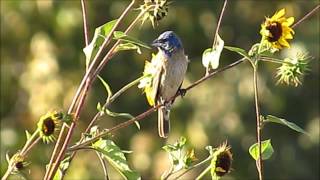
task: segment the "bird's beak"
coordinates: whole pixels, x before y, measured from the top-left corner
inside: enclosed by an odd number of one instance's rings
[[[151,44],[151,46],[155,47],[159,47],[163,44],[157,39],[155,39]]]

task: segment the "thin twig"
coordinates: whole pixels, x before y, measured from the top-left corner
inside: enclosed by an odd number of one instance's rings
[[[259,151],[259,155],[258,159],[256,163],[257,163],[257,167],[259,175],[259,180],[263,180],[263,168],[262,159],[261,142],[261,126],[260,115],[258,95],[258,85],[257,68],[257,63],[253,68],[254,73],[253,77],[254,95],[255,102],[256,118],[257,130],[256,128],[258,147]]]
[[[108,174],[107,167],[106,163],[102,156],[102,153],[95,151],[95,152],[98,157],[103,169],[104,174],[104,178],[105,180],[109,180]]]
[[[115,50],[118,45],[119,45],[120,41],[121,40],[118,40],[105,56],[96,69],[93,75],[93,77],[97,77],[97,76],[108,61],[112,58],[115,53]],[[141,12],[130,25],[124,33],[124,34],[128,34],[136,24],[141,17],[146,13],[148,9],[145,9],[147,10]]]
[[[36,139],[35,139],[39,133],[39,132],[40,131],[36,130],[29,139],[28,138],[24,146],[20,152],[18,153],[23,157],[25,157],[28,152],[29,152],[31,148],[35,146],[41,138],[39,137]],[[14,168],[13,164],[9,162],[8,167],[6,171],[1,179],[2,180],[6,180],[10,175],[14,169]]]
[[[128,89],[139,82],[145,76],[143,76],[139,78],[126,85],[118,91],[113,95],[112,96],[109,100],[110,101],[105,102],[105,105],[104,103],[103,108],[107,108],[113,101]],[[93,119],[91,120],[84,133],[83,134],[87,133],[89,132],[91,128],[94,124],[103,114],[102,112],[97,112]],[[76,153],[76,151],[75,151],[71,154],[70,158],[70,162],[72,160]],[[82,136],[79,141],[80,142],[82,142],[84,138],[84,136]]]
[[[212,158],[211,154],[209,157],[202,161],[197,164],[194,165],[190,167],[182,173],[175,177],[175,179],[177,179],[181,177],[191,170],[198,167],[203,165],[212,159]]]
[[[93,138],[78,144],[69,148],[68,151],[72,151],[76,150],[80,147],[82,147],[88,145],[105,136],[111,133],[112,132],[116,131],[120,129],[128,126],[132,124],[136,121],[139,121],[143,119],[152,113],[160,107],[162,106],[162,104],[156,105],[158,106],[153,107],[137,116],[136,117],[129,120],[125,122],[121,123],[116,126],[113,127],[106,131],[101,133]]]
[[[59,134],[58,138],[52,153],[48,166],[47,171],[45,174],[44,179],[47,179],[48,171],[51,167],[51,164],[52,166],[54,160],[55,160],[57,154],[60,146],[63,140],[63,136],[66,128],[67,128],[67,126],[64,122],[63,124]]]
[[[88,28],[87,17],[86,4],[86,0],[81,0],[81,5],[82,11],[83,21],[84,35],[85,41],[85,45],[88,46],[89,42],[89,35]]]
[[[306,19],[313,15],[315,12],[319,10],[320,6],[320,5],[317,5],[317,6],[305,15],[298,21],[294,24],[292,25],[292,29],[293,28],[301,23]]]
[[[200,180],[203,176],[209,172],[211,168],[209,165],[204,171],[203,170],[199,176],[197,176],[196,180]]]
[[[106,38],[105,39],[103,43],[100,47],[98,51],[88,69],[88,70],[84,76],[74,97],[72,102],[69,108],[68,113],[71,113],[84,87],[88,77],[91,76],[95,66],[96,66],[97,61],[103,50],[108,44],[111,40],[113,33],[118,27],[120,23],[128,13],[129,11],[133,6],[135,2],[135,0],[132,0],[132,1],[124,11],[118,19],[117,21]]]
[[[226,10],[227,0],[225,0],[221,11],[219,19],[217,25],[215,32],[214,38],[213,41],[212,48],[214,48],[216,44],[217,38],[219,31],[222,20],[222,18],[224,14],[225,8]]]
[[[192,89],[194,87],[206,80],[210,78],[218,73],[222,72],[241,63],[245,61],[246,59],[247,58],[242,58],[238,60],[237,61],[226,66],[222,68],[216,70],[209,73],[209,75],[203,77],[192,84],[185,89],[187,90]]]
[[[22,157],[23,156],[27,156],[26,155],[32,148],[33,147],[40,141],[41,137],[40,136],[28,146],[29,147],[24,150],[26,151],[21,152]]]
[[[159,104],[156,106],[151,108],[137,116],[125,122],[121,123],[98,135],[93,138],[73,146],[68,149],[68,151],[73,151],[79,147],[84,147],[82,146],[88,145],[105,136],[111,133],[120,129],[128,126],[132,124],[136,121],[139,121],[143,119],[149,115],[162,106],[163,106],[163,104]],[[193,88],[211,77],[217,74],[235,66],[245,61],[245,58],[241,58],[241,59],[235,62],[217,70],[212,72],[207,76],[203,77],[189,86],[184,90],[188,91],[191,90]],[[177,94],[170,99],[171,100],[172,100],[176,98],[180,94]]]
[[[132,1],[121,15],[112,29],[108,35],[105,39],[104,43],[102,45],[99,49],[96,55],[85,75],[77,91],[69,108],[68,113],[70,114],[74,108],[75,105],[79,97],[81,97],[76,113],[74,114],[75,118],[74,121],[77,121],[78,118],[82,108],[87,93],[91,85],[92,81],[88,80],[92,74],[93,71],[98,58],[102,52],[104,48],[111,40],[113,33],[120,23],[125,16],[133,6],[136,0],[132,0]],[[69,130],[59,154],[58,155],[55,162],[53,165],[52,170],[48,168],[45,175],[45,179],[52,179],[54,174],[57,170],[60,163],[73,133],[73,131],[75,127],[75,123],[73,121],[72,123]],[[51,163],[55,155],[56,154],[52,154],[52,156],[50,161]],[[62,134],[63,132],[61,130],[59,137],[60,138],[62,138]],[[59,148],[59,144],[56,143],[55,149]],[[82,92],[81,94],[83,88],[83,85],[85,90],[83,95]],[[48,167],[52,167],[50,163]]]

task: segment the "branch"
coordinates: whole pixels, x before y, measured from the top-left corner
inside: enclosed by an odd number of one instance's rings
[[[292,28],[294,28],[294,27],[299,25],[301,23],[306,19],[313,15],[315,12],[319,10],[320,6],[320,5],[317,5],[317,6],[301,18],[299,21],[292,25]]]
[[[221,25],[222,18],[224,14],[225,9],[227,4],[227,0],[225,0],[221,11],[219,19],[217,25],[215,33],[213,42],[212,47],[213,48],[215,47],[218,34],[220,27],[220,23]]]
[[[54,158],[57,152],[57,150],[63,137],[64,130],[65,128],[65,124],[63,127],[59,135],[59,138],[56,144],[55,148],[51,157],[50,163],[45,175],[45,179],[52,179],[55,173],[56,172],[65,152],[74,130],[75,126],[75,122],[78,118],[83,106],[87,93],[91,86],[92,82],[90,76],[91,78],[92,73],[94,70],[95,65],[99,57],[103,50],[111,40],[112,35],[115,30],[119,25],[122,20],[133,6],[136,0],[132,0],[132,1],[121,15],[112,29],[99,49],[96,55],[85,74],[77,91],[69,108],[68,113],[70,114],[74,108],[76,103],[80,96],[79,104],[74,115],[74,121],[71,125],[67,135],[62,146],[58,155],[54,163],[52,163]],[[51,166],[52,164],[53,164],[52,169]]]
[[[85,40],[85,44],[87,47],[89,43],[89,39],[88,26],[87,19],[86,4],[86,0],[81,0],[81,4],[83,19],[84,36]]]
[[[101,133],[93,138],[73,146],[68,149],[68,151],[72,151],[76,150],[80,147],[82,147],[88,145],[105,136],[120,129],[124,128],[132,124],[136,121],[139,121],[143,119],[148,116],[159,108],[165,104],[159,104],[155,106],[142,113],[135,117],[125,122],[118,124],[118,125],[111,128],[106,131]],[[186,92],[190,90],[203,82],[217,74],[222,72],[235,66],[245,61],[247,59],[243,58],[235,62],[217,70],[210,73],[209,74],[209,75],[203,77],[192,84],[185,89],[187,91]],[[176,95],[171,98],[170,98],[169,102],[170,101],[181,95],[178,92]]]

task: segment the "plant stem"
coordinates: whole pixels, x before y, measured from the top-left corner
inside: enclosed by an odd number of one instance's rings
[[[242,58],[238,60],[233,63],[230,64],[222,68],[220,68],[214,71],[209,73],[210,74],[206,76],[201,78],[186,88],[186,90],[189,90],[193,88],[204,81],[205,81],[215,75],[226,70],[235,66],[245,61],[246,59],[247,58]]]
[[[39,133],[39,132],[37,129],[26,142],[24,146],[20,152],[18,153],[22,156],[25,157],[26,155],[34,145],[38,143],[38,141],[42,138],[38,137],[39,138],[35,139]],[[1,179],[2,180],[6,180],[10,175],[14,169],[14,168],[13,164],[9,163],[8,168],[4,175]]]
[[[83,22],[84,33],[85,45],[88,46],[89,42],[89,37],[88,28],[87,17],[86,4],[86,0],[81,0],[81,6],[82,10]]]
[[[197,178],[196,176],[196,180],[200,180],[204,175],[210,171],[211,167],[209,166],[203,171],[202,172]]]
[[[107,108],[114,100],[127,90],[134,85],[138,83],[141,79],[145,77],[146,76],[143,76],[133,81],[126,85],[122,88],[109,99],[110,100],[106,102],[103,106],[103,108]],[[93,125],[99,118],[100,116],[101,118],[102,114],[101,112],[97,112],[97,113],[91,121],[87,128],[86,129],[84,133],[88,133],[90,130],[90,129]],[[83,138],[84,137],[82,137],[79,142],[82,142]],[[72,155],[71,157],[73,157]]]
[[[256,118],[257,130],[256,128],[258,146],[259,156],[259,157],[256,162],[258,172],[259,176],[259,180],[263,180],[263,166],[262,162],[261,141],[261,125],[259,108],[258,95],[258,79],[257,75],[258,61],[256,61],[255,64],[255,66],[253,66],[254,75],[253,76],[254,96],[255,102]]]
[[[21,152],[22,157],[23,156],[27,156],[26,155],[32,148],[33,147],[40,141],[41,137],[39,137],[34,141],[33,141],[27,149],[26,148],[24,152]]]
[[[105,132],[103,132],[95,137],[86,141],[73,146],[68,149],[68,151],[73,151],[80,147],[82,147],[88,145],[105,136],[112,132],[128,126],[132,124],[136,121],[140,121],[141,120],[152,113],[163,105],[164,104],[159,104],[156,106],[151,108],[144,112],[140,114],[134,118],[122,123],[121,123]],[[203,82],[207,80],[211,77],[215,76],[215,75],[233,67],[245,61],[246,60],[245,58],[241,58],[241,59],[222,68],[216,70],[212,72],[207,76],[201,78],[186,88],[185,89],[186,91],[190,90]],[[171,98],[170,97],[170,101],[176,98],[180,94],[177,94]]]
[[[224,14],[224,12],[226,8],[227,2],[227,0],[225,0],[221,11],[219,19],[217,25],[215,32],[215,33],[213,41],[212,48],[214,48],[216,44],[217,38],[219,32],[221,21],[222,23],[222,18]]]
[[[104,174],[104,178],[105,180],[109,180],[107,169],[107,166],[105,161],[102,156],[102,153],[98,152],[95,151],[95,152],[98,157],[103,169]]]
[[[72,151],[77,150],[77,149],[90,144],[107,135],[122,128],[126,127],[132,124],[136,121],[138,121],[144,119],[144,118],[152,113],[160,107],[162,106],[162,104],[156,105],[158,106],[153,107],[137,116],[136,117],[129,120],[125,122],[118,124],[118,125],[111,128],[106,131],[101,133],[94,137],[88,140],[73,146],[68,149],[68,151]]]
[[[105,56],[98,66],[93,74],[93,77],[96,77],[100,72],[107,62],[112,58],[115,53],[116,52],[114,52],[117,46],[119,45],[120,41],[121,40],[118,40]],[[124,34],[128,34],[131,30],[136,24],[141,17],[146,13],[148,9],[147,9],[143,11],[139,13],[139,14],[129,26],[124,33]]]
[[[11,164],[9,164],[8,167],[7,171],[5,173],[1,179],[2,180],[6,180],[10,175],[14,168],[15,167]]]
[[[278,64],[281,64],[286,63],[292,65],[292,63],[288,62],[286,62],[276,59],[265,57],[261,57],[260,59],[261,61],[270,62]]]
[[[293,28],[298,25],[306,19],[311,16],[317,11],[319,10],[320,6],[320,5],[317,5],[317,6],[301,18],[299,21],[292,25],[292,29]]]
[[[112,29],[99,49],[94,59],[90,65],[83,78],[76,93],[70,106],[68,111],[69,115],[73,110],[75,106],[78,99],[80,98],[76,113],[75,112],[75,117],[74,121],[77,121],[78,118],[88,91],[91,85],[90,76],[91,76],[98,58],[106,46],[111,40],[113,33],[120,23],[125,16],[133,6],[136,0],[132,0],[132,1],[121,15]],[[63,137],[63,135],[65,127],[64,125],[59,135],[59,138],[56,144],[55,148],[51,157],[50,163],[45,175],[45,179],[52,179],[54,175],[54,174],[57,170],[60,163],[64,154],[68,144],[71,138],[73,131],[75,127],[75,123],[73,121],[72,123],[69,130],[62,147],[60,150],[60,152],[57,157],[55,163],[53,163],[52,162],[57,152],[57,150],[60,145],[61,140]],[[83,88],[83,86],[85,90],[83,94]],[[51,169],[51,167],[52,163],[53,166]]]
[[[26,156],[25,155],[27,152],[29,148],[33,144],[32,142],[37,140],[34,139],[38,136],[39,132],[38,129],[37,129],[26,142],[23,148],[20,153],[22,156]]]
[[[194,165],[190,167],[178,176],[174,178],[176,178],[177,179],[181,177],[191,170],[200,166],[201,166],[206,163],[212,159],[212,158],[211,154],[209,157],[199,163]]]

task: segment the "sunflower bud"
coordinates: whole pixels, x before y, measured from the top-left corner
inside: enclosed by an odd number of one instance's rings
[[[305,73],[308,71],[309,71],[308,65],[309,61],[307,60],[311,57],[306,53],[297,53],[295,57],[291,58],[285,58],[283,61],[282,66],[279,67],[277,73],[276,77],[279,77],[279,79],[277,83],[284,83],[288,85],[293,85],[296,87],[302,84],[301,82]]]
[[[140,6],[139,10],[141,10],[141,12],[146,11],[146,12],[142,18],[142,25],[148,18],[151,22],[153,27],[155,27],[155,23],[157,23],[167,15],[169,8],[168,10],[168,5],[167,0],[144,0],[144,4]]]
[[[29,163],[24,160],[24,156],[23,156],[18,153],[14,154],[16,155],[13,155],[11,159],[9,160],[9,164],[13,166],[13,172],[17,173],[18,172],[22,170],[27,166],[30,164],[31,163]]]

